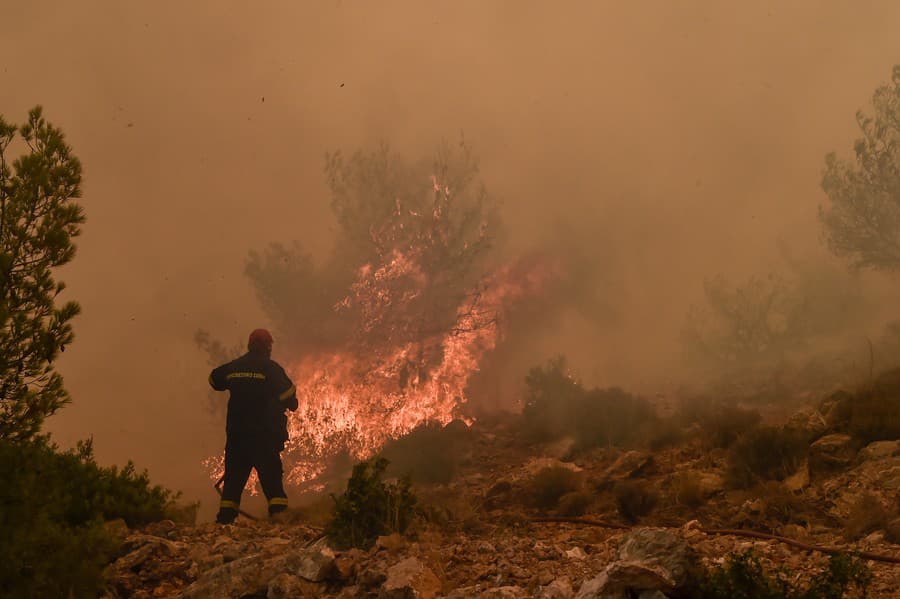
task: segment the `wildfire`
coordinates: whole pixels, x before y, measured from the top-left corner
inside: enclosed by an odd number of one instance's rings
[[[517,300],[535,292],[550,273],[546,265],[521,265],[499,269],[485,281],[483,290],[471,296],[458,310],[454,326],[448,331],[428,339],[412,341],[368,357],[352,351],[307,358],[288,368],[296,384],[300,408],[289,416],[290,440],[286,448],[287,479],[296,484],[311,480],[322,472],[326,458],[343,451],[358,459],[370,457],[390,439],[400,437],[427,421],[446,424],[455,419],[468,421],[461,409],[467,401],[466,388],[472,375],[478,372],[481,358],[496,346],[501,337],[504,312]],[[438,355],[435,365],[427,365],[429,355]],[[397,265],[398,260],[385,267],[385,271]],[[380,274],[376,271],[368,276],[377,279]],[[404,262],[407,268],[414,268],[413,262]]]
[[[502,339],[504,318],[516,302],[536,293],[554,273],[553,266],[541,260],[525,260],[493,271],[456,296],[445,291],[450,285],[440,286],[453,277],[438,266],[435,256],[447,260],[447,225],[443,220],[450,190],[432,179],[436,200],[434,209],[426,217],[412,211],[408,214],[424,223],[412,237],[401,222],[382,235],[396,234],[403,244],[378,239],[375,244],[384,248],[377,261],[360,266],[347,294],[333,309],[354,319],[354,335],[340,350],[306,356],[285,367],[297,387],[299,410],[288,414],[289,439],[283,455],[287,481],[296,485],[311,482],[325,470],[329,459],[343,454],[359,460],[372,456],[391,439],[398,438],[424,423],[446,424],[457,418],[470,423],[464,412],[467,387],[485,355]],[[209,459],[207,465],[216,477],[222,474],[222,457]],[[402,215],[398,201],[395,215]]]

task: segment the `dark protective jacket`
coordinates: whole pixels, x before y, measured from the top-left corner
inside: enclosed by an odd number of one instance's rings
[[[295,411],[298,406],[295,387],[281,366],[266,356],[250,352],[233,361],[216,368],[210,373],[209,382],[213,389],[220,391],[228,390],[230,394],[227,413],[226,432],[230,439],[250,437],[271,439],[281,443],[288,439],[285,409]]]

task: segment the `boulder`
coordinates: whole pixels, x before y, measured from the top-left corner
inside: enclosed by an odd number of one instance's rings
[[[629,533],[624,537],[619,549],[619,559],[623,561],[629,561],[652,565],[660,567],[668,573],[678,587],[687,583],[697,570],[697,558],[690,546],[679,536],[666,529],[646,528],[640,528]]]
[[[537,599],[572,599],[574,592],[568,578],[563,577],[555,580],[540,589],[536,595]]]
[[[860,450],[857,456],[857,462],[882,459],[891,457],[900,456],[900,440],[894,440],[890,441],[878,441],[871,443]]]
[[[651,467],[653,463],[653,459],[651,454],[635,450],[631,450],[624,453],[609,467],[605,470],[601,476],[601,480],[606,481],[614,481],[632,478],[637,476]]]
[[[857,447],[854,441],[848,434],[830,434],[819,439],[809,447],[808,464],[810,477],[814,479],[845,469],[851,465],[857,453]]]
[[[847,391],[839,390],[824,398],[819,404],[818,411],[823,417],[826,423],[827,427],[831,430],[845,426],[849,418],[849,407],[854,397]]]
[[[285,557],[287,569],[299,577],[312,582],[318,582],[326,580],[336,573],[335,555],[324,539],[321,539],[309,547],[299,551],[290,553]]]
[[[182,599],[203,599],[211,597],[225,598],[238,598],[250,594],[267,594],[268,582],[275,577],[278,571],[263,560],[261,555],[256,554],[234,560],[205,572],[199,579],[184,589],[178,597]]]
[[[524,472],[528,477],[532,477],[541,471],[547,468],[563,468],[578,472],[582,471],[582,468],[570,462],[564,462],[557,459],[545,457],[531,458],[524,466]]]
[[[501,587],[497,587],[485,590],[477,597],[480,599],[524,599],[529,596],[526,591],[520,587],[516,586],[505,586]]]
[[[577,560],[582,560],[586,559],[587,555],[584,550],[579,547],[575,547],[564,552],[567,558]]]
[[[627,534],[623,539],[619,549],[619,559],[609,565],[596,577],[585,582],[576,595],[576,599],[607,599],[611,597],[622,597],[649,592],[649,597],[656,591],[667,593],[686,586],[691,582],[698,567],[696,556],[684,540],[666,529],[641,528]]]
[[[334,552],[321,540],[312,546],[273,557],[269,557],[258,553],[236,559],[204,572],[196,581],[185,589],[180,596],[184,599],[214,597],[228,598],[256,594],[269,594],[271,582],[275,584],[271,592],[276,594],[282,591],[282,583],[286,585],[293,584],[293,578],[300,579],[301,586],[307,589],[311,588],[308,582],[319,582],[331,577],[334,570]]]
[[[791,415],[784,427],[785,429],[802,435],[807,439],[815,439],[822,436],[828,430],[828,425],[824,417],[817,409],[807,405]]]
[[[305,582],[298,577],[287,573],[282,573],[277,575],[269,581],[267,590],[266,599],[293,599],[303,597],[312,597],[311,590],[308,585],[311,583]]]
[[[636,593],[663,589],[667,591],[675,590],[675,582],[664,569],[635,562],[623,562],[619,561],[609,565],[596,577],[585,582],[574,599],[608,599],[629,597]]]
[[[382,585],[378,595],[379,599],[432,599],[441,591],[441,584],[439,580],[431,570],[415,557],[410,557],[387,569],[387,578]]]

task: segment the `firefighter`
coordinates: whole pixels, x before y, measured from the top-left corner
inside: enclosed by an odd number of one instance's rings
[[[268,330],[258,329],[250,333],[247,353],[233,361],[215,368],[208,378],[213,390],[230,392],[227,411],[224,483],[220,507],[216,521],[221,524],[230,524],[237,518],[242,493],[252,469],[256,469],[264,493],[268,501],[269,516],[286,510],[288,504],[282,481],[283,471],[280,455],[288,438],[286,410],[295,411],[298,406],[295,387],[281,366],[271,359],[273,339]]]

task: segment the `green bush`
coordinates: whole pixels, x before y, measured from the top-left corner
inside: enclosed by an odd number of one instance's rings
[[[354,547],[367,549],[373,545],[378,536],[396,532],[404,532],[411,519],[416,500],[410,489],[410,480],[405,477],[394,483],[386,483],[382,479],[389,462],[384,457],[355,464],[345,491],[340,497],[332,495],[334,502],[333,517],[326,527],[326,534],[339,550]]]
[[[25,442],[0,441],[0,528],[4,532],[4,541],[0,546],[0,597],[95,597],[103,587],[103,569],[117,551],[117,541],[107,534],[103,521],[121,518],[132,527],[164,518],[175,496],[158,486],[151,486],[146,472],[138,475],[131,463],[121,470],[98,466],[94,460],[91,441],[79,443],[78,449],[62,452],[44,436]]]
[[[804,588],[799,587],[794,577],[784,569],[775,570],[772,574],[767,573],[753,550],[742,553],[730,555],[725,564],[709,571],[700,586],[699,597],[703,599],[842,599],[853,587],[864,597],[867,588],[871,581],[871,573],[862,561],[850,555],[838,554],[831,556],[827,569]]]
[[[795,472],[806,455],[807,444],[802,434],[774,427],[758,427],[746,433],[735,442],[729,450],[726,473],[726,478],[729,485],[735,488],[746,488],[757,482],[769,480],[783,480]]]

